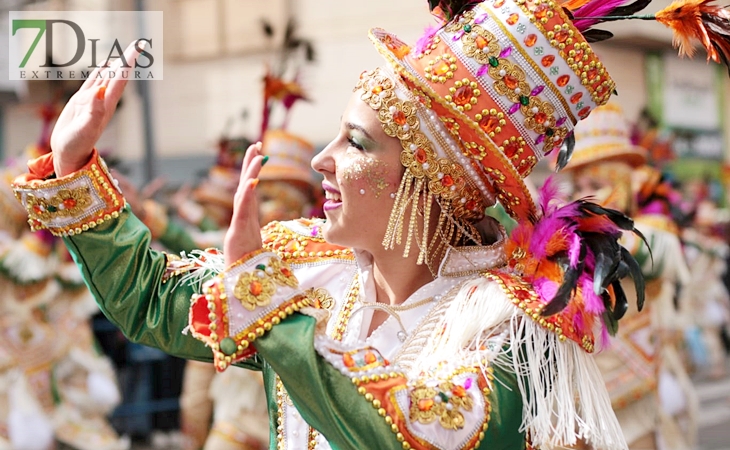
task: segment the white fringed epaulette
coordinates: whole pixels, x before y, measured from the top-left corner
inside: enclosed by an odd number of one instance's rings
[[[489,349],[489,342],[499,335],[505,336],[502,351],[493,363],[516,374],[523,403],[521,431],[527,432],[535,448],[546,449],[575,446],[580,440],[599,450],[624,450],[628,448],[613,410],[599,370],[591,354],[593,337],[577,335],[570,331],[572,318],[565,312],[546,318],[541,317],[534,308],[539,304],[538,297],[533,288],[517,277],[503,271],[488,271],[480,277],[465,283],[446,309],[435,329],[444,331],[428,344],[413,367],[429,367],[429,361],[460,361],[473,359],[477,349]]]

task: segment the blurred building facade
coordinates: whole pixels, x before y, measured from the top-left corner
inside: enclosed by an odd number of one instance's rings
[[[261,31],[261,19],[270,21],[280,34],[288,17],[294,16],[299,24],[298,34],[315,42],[318,63],[305,69],[301,79],[313,100],[294,109],[289,128],[323,147],[337,133],[340,116],[360,72],[383,63],[371,46],[366,34],[370,27],[377,26],[396,32],[408,42],[414,42],[430,20],[424,0],[266,0],[54,0],[42,1],[0,0],[5,9],[21,7],[42,10],[134,10],[142,3],[145,9],[164,11],[165,79],[148,83],[152,109],[153,147],[160,161],[154,170],[175,182],[188,177],[200,166],[213,159],[217,140],[223,134],[256,137],[260,120],[262,76],[275,44],[265,40]],[[691,153],[704,152],[720,162],[727,160],[727,131],[730,127],[730,102],[726,101],[730,83],[718,67],[704,64],[701,56],[694,61],[679,59],[671,46],[671,34],[659,25],[645,22],[612,23],[607,26],[617,37],[594,47],[618,85],[619,94],[615,99],[633,122],[647,106],[663,124],[693,130],[705,123],[709,137],[699,141],[699,148],[685,149]],[[51,96],[51,83],[46,81],[24,83],[1,81],[0,87],[0,155],[7,157],[19,155],[38,130],[37,106]],[[98,147],[129,163],[135,177],[143,160],[143,121],[139,91],[133,84],[126,93],[121,107]],[[655,0],[649,11],[655,11],[669,4],[671,0]],[[7,14],[3,14],[0,26],[7,27]],[[74,83],[67,83],[66,90],[74,91]]]

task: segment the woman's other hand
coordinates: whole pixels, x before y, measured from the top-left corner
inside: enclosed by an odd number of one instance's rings
[[[261,248],[262,246],[259,221],[258,202],[256,197],[255,188],[258,183],[258,177],[264,158],[260,155],[261,149],[261,142],[249,146],[245,155],[242,166],[240,179],[234,199],[234,208],[230,226],[226,234],[224,244],[224,253],[226,265],[229,266],[247,254]]]
[[[105,64],[93,70],[79,90],[73,95],[64,108],[55,125],[50,142],[54,159],[54,170],[57,177],[61,177],[80,169],[87,163],[95,145],[111,118],[121,97],[137,58],[144,47],[144,42],[135,41],[126,48],[123,59],[119,58],[109,65]]]

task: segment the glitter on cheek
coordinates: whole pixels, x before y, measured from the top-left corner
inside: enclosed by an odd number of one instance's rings
[[[386,180],[390,167],[388,163],[365,156],[352,157],[350,163],[343,169],[343,180],[349,182],[365,181],[367,185],[375,194],[376,198],[380,196],[384,190],[388,188],[389,184]]]

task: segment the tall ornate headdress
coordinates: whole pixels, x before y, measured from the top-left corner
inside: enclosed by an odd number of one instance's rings
[[[645,7],[651,0],[640,0],[629,4],[624,0],[428,0],[430,7],[442,22],[439,28],[432,28],[412,47],[382,29],[373,29],[369,34],[378,51],[386,58],[389,67],[363,73],[356,89],[376,112],[387,135],[399,138],[403,148],[401,160],[406,170],[396,198],[384,244],[387,249],[402,241],[406,225],[404,218],[409,208],[413,213],[407,227],[404,252],[408,253],[412,239],[419,243],[422,261],[435,244],[429,242],[428,211],[435,200],[443,210],[435,233],[446,240],[467,236],[479,240],[472,225],[483,217],[485,208],[498,200],[511,216],[519,220],[535,220],[539,214],[523,181],[542,157],[557,152],[558,168],[564,167],[571,157],[575,143],[573,129],[577,122],[605,103],[614,92],[615,84],[588,44],[611,37],[612,33],[592,28],[598,23],[629,18],[656,20],[672,28],[681,53],[691,54],[691,40],[700,39],[712,60],[728,63],[730,50],[728,11],[712,5],[713,1],[682,0],[653,16],[631,16]],[[426,220],[420,236],[413,215],[423,206]]]

